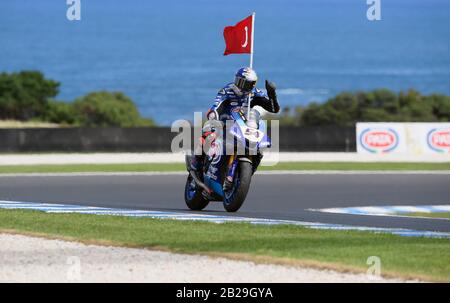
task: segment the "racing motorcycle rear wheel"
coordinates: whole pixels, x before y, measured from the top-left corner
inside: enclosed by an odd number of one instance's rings
[[[186,205],[192,210],[201,210],[205,208],[209,203],[209,201],[204,198],[200,189],[198,189],[192,177],[192,176],[189,175],[186,181],[185,190],[184,196]]]
[[[250,186],[252,174],[252,163],[245,161],[240,161],[238,166],[238,170],[236,175],[233,181],[233,186],[228,190],[224,192],[223,205],[227,212],[236,212],[242,205],[247,195]]]

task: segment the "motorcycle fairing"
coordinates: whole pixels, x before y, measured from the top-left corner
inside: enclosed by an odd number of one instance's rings
[[[204,177],[205,184],[217,194],[222,197],[224,196],[222,185],[223,183],[223,177],[222,172],[224,168],[223,167],[226,163],[226,156],[220,154],[213,156],[210,164]]]

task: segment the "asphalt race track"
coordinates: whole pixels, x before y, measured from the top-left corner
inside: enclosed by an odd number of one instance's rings
[[[202,213],[258,218],[280,219],[377,227],[405,228],[409,229],[450,232],[450,220],[355,215],[314,212],[307,209],[362,206],[411,205],[428,205],[449,204],[450,194],[450,174],[404,174],[338,174],[254,175],[248,197],[240,211],[234,214],[226,213],[220,203],[211,203]],[[193,213],[184,204],[183,193],[186,175],[124,175],[106,176],[102,175],[84,176],[4,176],[0,177],[0,200],[54,203],[147,210],[161,210]]]

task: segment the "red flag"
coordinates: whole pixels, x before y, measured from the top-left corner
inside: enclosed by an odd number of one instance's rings
[[[228,26],[224,28],[224,35],[226,46],[225,50],[224,55],[244,53],[252,53],[252,43],[253,17],[252,15],[241,21],[234,26]]]

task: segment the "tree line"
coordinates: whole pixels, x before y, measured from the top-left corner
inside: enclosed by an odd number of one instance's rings
[[[378,89],[367,92],[343,92],[330,99],[323,103],[313,102],[306,106],[299,106],[293,109],[285,108],[281,116],[280,124],[284,125],[301,126],[336,125],[350,126],[358,122],[450,122],[450,96],[439,94],[422,95],[419,91],[412,90],[396,93],[386,89]]]
[[[129,127],[154,126],[155,122],[151,119],[142,117],[133,101],[121,92],[111,92],[103,91],[90,93],[71,102],[63,102],[55,99],[59,92],[60,82],[45,78],[40,71],[22,71],[15,73],[0,73],[0,120],[39,121],[75,126],[106,126]],[[358,122],[450,122],[450,96],[439,94],[424,95],[414,90],[396,93],[386,89],[379,89],[374,91],[344,92],[322,103],[313,102],[306,106],[299,106],[292,109],[285,107],[281,115],[274,117],[280,119],[280,125],[303,126],[336,125],[353,125]]]
[[[22,71],[17,73],[0,73],[0,120],[37,121],[56,123],[64,125],[93,127],[100,126],[135,127],[156,125],[153,120],[142,117],[133,101],[121,92],[109,92],[103,91],[90,93],[71,102],[58,101],[54,99],[58,94],[60,83],[50,79],[46,79],[40,71]]]

